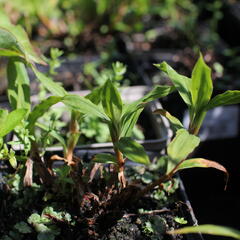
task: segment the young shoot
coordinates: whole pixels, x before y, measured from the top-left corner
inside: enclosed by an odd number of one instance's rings
[[[219,94],[212,98],[213,86],[211,75],[211,70],[206,64],[201,53],[200,54],[199,58],[194,67],[192,73],[191,78],[178,74],[174,69],[165,62],[159,64],[155,64],[155,66],[168,75],[173,84],[176,88],[184,102],[187,104],[189,112],[190,118],[189,129],[188,127],[189,132],[195,135],[199,133],[200,128],[208,110],[212,109],[219,106],[234,104],[240,103],[240,91],[236,90],[230,90],[223,93]],[[170,120],[175,130],[183,127],[180,121],[164,110],[160,110],[156,112],[161,114]]]

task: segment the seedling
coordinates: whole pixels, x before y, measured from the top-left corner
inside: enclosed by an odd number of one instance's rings
[[[211,76],[211,70],[205,63],[203,58],[201,54],[200,54],[199,58],[193,69],[191,78],[179,74],[165,62],[163,62],[160,64],[155,64],[160,70],[166,73],[179,93],[184,102],[188,105],[190,120],[188,131],[193,134],[197,135],[204,119],[208,110],[212,109],[219,106],[234,104],[240,103],[240,91],[236,90],[227,91],[212,98],[213,86]],[[163,109],[155,112],[161,114],[170,120],[175,130],[177,129],[184,128],[180,121],[164,110]]]
[[[125,160],[124,156],[135,162],[143,164],[150,164],[149,159],[146,153],[141,145],[135,141],[130,138],[133,128],[136,123],[139,116],[143,109],[145,104],[150,101],[156,98],[165,96],[171,92],[173,88],[169,87],[157,87],[144,97],[133,103],[124,105],[122,101],[121,97],[115,86],[112,84],[111,80],[107,80],[102,89],[102,98],[101,100],[102,106],[108,118],[107,122],[112,140],[116,158],[112,157],[112,163],[117,164],[118,179],[122,187],[126,187],[126,181],[124,175],[124,168]],[[98,155],[95,160],[98,162],[101,157],[101,155]],[[108,161],[109,161],[110,156],[109,154]]]

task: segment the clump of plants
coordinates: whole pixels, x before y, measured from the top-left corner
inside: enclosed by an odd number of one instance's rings
[[[106,239],[105,230],[119,224],[119,220],[129,217],[127,210],[139,209],[152,197],[151,203],[156,207],[170,199],[167,197],[176,186],[174,177],[177,172],[184,169],[197,167],[206,168],[210,167],[223,171],[228,178],[227,170],[216,162],[201,158],[191,158],[191,154],[200,143],[200,139],[197,135],[206,113],[209,109],[222,105],[240,103],[240,91],[228,91],[211,99],[212,89],[211,71],[205,63],[201,54],[193,70],[191,78],[180,75],[165,62],[155,65],[168,75],[172,82],[172,86],[156,86],[148,93],[138,100],[131,103],[124,103],[120,93],[113,81],[121,71],[116,71],[105,80],[103,84],[93,90],[85,97],[68,93],[61,85],[53,81],[50,76],[42,73],[37,69],[36,64],[46,64],[42,57],[36,54],[31,45],[24,30],[19,26],[13,26],[6,17],[0,25],[0,55],[8,58],[7,72],[8,84],[8,97],[11,110],[1,109],[0,114],[0,156],[2,160],[8,160],[12,167],[10,174],[5,174],[4,195],[3,204],[10,200],[14,202],[8,212],[4,211],[4,219],[1,225],[3,239],[30,239],[37,236],[37,239],[65,239],[69,238],[88,239]],[[142,146],[131,137],[133,129],[140,115],[147,103],[170,94],[177,90],[189,108],[190,120],[189,128],[185,129],[180,121],[163,109],[156,110],[155,114],[160,114],[169,119],[175,136],[166,147],[166,152],[158,159],[152,162]],[[112,153],[106,152],[97,154],[91,159],[86,160],[74,155],[74,150],[81,134],[81,123],[84,117],[94,117],[108,127],[113,148]],[[154,234],[158,221],[161,227],[158,231],[164,234],[169,227],[167,221],[156,215],[166,210],[155,211],[142,211],[134,214],[136,223],[141,227],[132,231],[134,240],[138,237],[140,232],[146,238]],[[63,137],[54,123],[57,119],[53,117],[42,123],[38,120],[50,111],[50,107],[60,103],[64,104],[70,117],[67,134]],[[31,69],[43,88],[51,94],[32,107],[29,81],[27,69]],[[56,142],[62,146],[63,151],[59,154],[50,154],[45,151],[47,146]],[[176,226],[187,223],[181,217],[175,216],[172,220]],[[153,215],[143,225],[137,215]],[[8,133],[14,133],[15,137],[12,141],[6,143],[5,138]],[[6,217],[16,220],[13,226],[8,226]],[[13,145],[20,145],[20,151],[13,151]],[[15,211],[22,214],[20,219],[14,216]],[[139,169],[133,174],[129,174],[133,168]]]

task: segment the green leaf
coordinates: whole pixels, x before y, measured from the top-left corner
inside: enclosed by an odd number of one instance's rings
[[[139,117],[139,116],[143,110],[146,103],[157,99],[166,96],[170,93],[174,91],[175,89],[174,87],[166,86],[156,86],[145,96],[134,102],[129,104],[125,104],[123,108],[121,121],[122,127],[121,133],[121,137],[127,137],[131,136],[132,131]]]
[[[116,164],[116,159],[112,154],[102,153],[100,154],[96,154],[93,159],[93,161],[100,163],[105,163],[105,164],[109,163]]]
[[[168,156],[179,161],[183,160],[199,145],[200,141],[200,140],[198,137],[188,133],[188,131],[184,129],[181,129],[177,131],[176,135],[172,141],[168,146],[167,151],[168,152]]]
[[[163,62],[159,64],[153,64],[157,67],[162,71],[166,73],[171,80],[181,96],[185,103],[190,107],[192,103],[191,91],[191,87],[192,81],[191,79],[185,76],[179,74],[170,66],[165,62]]]
[[[63,97],[63,96],[67,95],[67,93],[63,87],[58,83],[54,82],[51,78],[46,76],[42,73],[37,70],[34,66],[32,66],[32,70],[33,70],[35,74],[38,79],[47,90],[54,95],[57,96]]]
[[[15,156],[11,156],[10,154],[9,158],[9,162],[12,167],[16,169],[17,167],[17,161]]]
[[[176,135],[173,140],[172,140],[168,146],[167,151],[168,155],[170,158],[169,163],[168,170],[167,172],[171,171],[179,162],[183,160],[198,146],[200,142],[200,140],[198,137],[188,133],[188,131],[184,129],[181,129],[177,131]]]
[[[158,109],[154,111],[154,114],[159,114],[167,118],[169,121],[174,132],[175,132],[180,129],[184,128],[184,127],[180,121],[175,117],[165,110],[163,109]]]
[[[83,97],[76,95],[66,95],[63,99],[63,101],[62,102],[67,106],[76,111],[78,111],[85,114],[89,114],[90,115],[99,117],[104,120],[108,121],[110,120],[106,114],[101,110],[101,108],[96,105],[89,100]]]
[[[162,98],[168,95],[174,91],[176,90],[176,88],[172,86],[162,86],[158,85],[156,86],[147,94],[139,100],[137,101],[140,101],[142,103],[150,102],[157,99]]]
[[[121,119],[121,133],[120,137],[130,137],[132,135],[132,131],[139,117],[139,116],[143,110],[143,107],[139,108],[141,109],[137,109],[134,111],[130,111],[124,114]]]
[[[97,105],[101,102],[102,87],[98,87],[94,89],[86,96],[84,97],[88,99],[91,101],[91,102]]]
[[[195,113],[196,113],[201,109],[206,106],[210,99],[212,94],[213,88],[211,76],[211,70],[205,63],[201,54],[197,62],[194,67],[192,74],[192,87],[191,92],[192,98],[192,102]]]
[[[62,101],[63,98],[61,97],[51,96],[44,100],[40,103],[35,106],[33,110],[29,115],[28,120],[28,126],[27,126],[30,131],[31,133],[33,129],[35,125],[35,124],[39,117],[40,117],[49,110],[50,107],[55,104],[61,101]]]
[[[155,100],[166,96],[172,92],[175,91],[175,87],[169,86],[163,86],[157,85],[159,86],[156,86],[147,94],[141,98],[129,104],[126,104],[124,105],[123,114],[128,114],[134,112],[138,109],[143,109],[146,103],[150,102]]]
[[[10,32],[7,29],[3,28],[0,24],[0,55],[2,56],[6,56],[10,57],[15,56],[25,57],[25,55],[15,36]]]
[[[229,227],[214,225],[210,225],[210,224],[208,225],[202,225],[196,226],[186,227],[168,232],[168,234],[181,234],[198,233],[207,234],[221,236],[227,237],[231,237],[235,239],[240,239],[240,231],[234,229]]]
[[[41,223],[41,216],[39,214],[35,213],[34,213],[29,216],[27,222],[28,220],[28,223],[33,225],[37,223]]]
[[[16,127],[22,120],[25,116],[27,112],[27,110],[23,109],[18,109],[11,112],[6,116],[5,113],[1,116],[4,116],[5,121],[3,123],[0,119],[0,137],[2,137],[6,135]]]
[[[143,146],[135,141],[128,137],[122,137],[119,142],[116,143],[117,148],[129,159],[137,163],[146,164],[146,165],[151,163],[150,162],[149,158],[144,149]]]
[[[118,91],[114,85],[112,84],[111,80],[108,80],[104,85],[102,91],[102,105],[105,112],[109,118],[115,121],[119,121],[120,119],[121,118],[123,105],[121,97]]]
[[[206,104],[205,110],[209,110],[219,106],[227,105],[236,104],[240,103],[240,91],[236,90],[230,90],[228,91],[227,91],[222,94],[220,94],[211,99],[207,105]]]
[[[8,97],[12,108],[15,109],[23,108],[28,110],[29,113],[30,109],[30,93],[29,80],[25,66],[19,59],[15,58],[10,58],[10,59],[7,66],[8,89]]]
[[[8,110],[2,109],[0,109],[0,126],[5,124],[7,116],[8,116]]]
[[[37,53],[34,50],[25,31],[20,25],[16,26],[10,23],[7,16],[1,12],[0,15],[0,55],[7,56],[18,56],[24,58],[27,62],[31,63],[35,62],[36,63],[45,64],[41,57],[39,57]]]
[[[188,223],[187,220],[186,220],[182,217],[176,217],[175,216],[174,221],[180,224],[187,224]]]

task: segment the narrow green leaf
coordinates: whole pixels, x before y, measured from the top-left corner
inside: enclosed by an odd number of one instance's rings
[[[24,29],[19,25],[16,26],[12,24],[11,23],[6,15],[2,12],[0,14],[0,55],[9,56],[18,56],[24,58],[27,62],[32,63],[36,63],[45,64],[45,63],[42,58],[38,56],[38,55],[34,50]]]
[[[150,92],[141,98],[129,104],[125,104],[123,110],[123,115],[126,114],[128,114],[134,112],[138,109],[144,108],[145,104],[152,101],[166,96],[172,92],[175,91],[175,87],[169,86],[155,86]]]
[[[32,70],[33,70],[35,74],[38,79],[47,90],[54,95],[57,96],[63,97],[63,96],[67,95],[67,93],[63,87],[58,83],[55,82],[50,78],[46,76],[42,73],[37,70],[34,66],[32,66]]]
[[[102,111],[100,107],[96,105],[89,100],[83,97],[76,95],[66,95],[63,99],[63,101],[62,102],[67,106],[76,111],[78,111],[82,113],[91,115],[99,117],[104,120],[108,121],[110,120],[106,114]]]
[[[168,232],[168,234],[183,234],[198,233],[214,235],[227,237],[231,237],[235,239],[240,239],[240,231],[237,230],[229,227],[214,225],[210,225],[202,225],[196,226],[186,227]]]
[[[116,159],[112,154],[102,153],[100,154],[96,154],[93,159],[93,161],[100,163],[103,163],[107,164],[111,163],[112,164],[116,164]]]
[[[212,109],[219,106],[227,105],[236,104],[240,103],[240,91],[238,90],[231,90],[227,91],[222,94],[220,94],[211,99],[207,105],[206,105],[205,109],[208,110]]]
[[[23,63],[17,58],[10,58],[10,59],[7,66],[8,89],[8,97],[12,108],[15,109],[23,108],[28,110],[29,113],[30,109],[30,91],[29,80],[27,72],[24,63]]]
[[[139,117],[139,116],[143,110],[143,106],[142,108],[137,109],[134,111],[125,113],[122,117],[121,120],[121,133],[120,137],[130,137],[132,133],[132,131]]]
[[[127,137],[131,136],[132,130],[136,123],[139,117],[139,116],[143,110],[145,105],[149,102],[168,95],[169,94],[175,90],[175,88],[174,87],[166,86],[155,86],[147,95],[134,102],[129,104],[125,104],[123,108],[121,121],[122,123],[121,137]]]
[[[184,127],[180,121],[175,117],[165,110],[163,109],[158,109],[154,111],[154,114],[159,114],[163,116],[168,119],[174,132],[175,132],[180,129],[184,128]]]
[[[154,87],[148,94],[140,99],[141,103],[143,103],[150,102],[157,99],[165,97],[171,93],[176,90],[176,88],[172,86],[162,86],[158,85]]]
[[[192,80],[189,78],[185,76],[179,74],[170,66],[165,62],[163,62],[159,64],[153,64],[157,67],[162,71],[166,73],[178,91],[185,103],[190,107],[192,103],[191,92],[191,88]]]
[[[108,80],[104,85],[102,91],[102,105],[105,112],[109,118],[115,121],[119,121],[120,119],[121,118],[123,105],[121,97],[118,91],[114,85],[112,84],[111,80]]]
[[[88,99],[91,101],[91,102],[97,105],[101,102],[102,88],[103,87],[98,87],[94,89],[86,96],[84,97]]]
[[[211,70],[205,63],[201,54],[197,62],[194,67],[192,74],[192,87],[191,91],[193,107],[195,110],[195,112],[197,112],[201,109],[206,106],[210,99],[212,94],[213,88],[211,76]]]
[[[25,56],[25,55],[21,47],[18,42],[16,37],[10,32],[6,29],[1,26],[1,23],[0,26],[0,56],[19,56],[24,58]]]
[[[120,139],[120,140],[116,145],[123,154],[124,155],[129,159],[137,163],[146,164],[146,165],[150,163],[150,162],[149,158],[144,149],[143,146],[135,141],[128,137],[124,137]]]
[[[33,110],[29,115],[28,120],[28,128],[30,131],[30,133],[33,129],[38,118],[42,116],[42,115],[48,111],[51,106],[61,101],[64,98],[55,96],[51,96],[44,100],[40,103],[35,106]]]
[[[27,112],[27,110],[23,109],[18,109],[11,112],[6,116],[4,116],[5,120],[4,122],[0,122],[0,137],[2,137],[6,135],[16,127],[22,120],[25,116]]]
[[[169,145],[168,146],[167,151],[169,158],[170,156],[168,167],[168,173],[181,161],[185,159],[199,144],[200,143],[200,139],[198,137],[188,133],[188,131],[184,129],[181,129],[177,131],[176,135]]]

